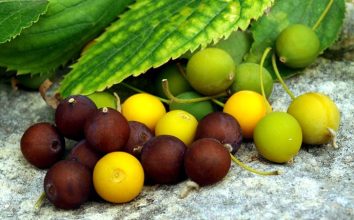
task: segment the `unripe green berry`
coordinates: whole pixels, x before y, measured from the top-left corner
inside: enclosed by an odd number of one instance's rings
[[[318,37],[314,31],[310,28],[305,25],[301,24],[294,24],[289,26],[282,31],[278,37],[276,41],[276,52],[279,58],[279,60],[287,66],[293,68],[302,68],[306,67],[315,61],[317,57],[320,50],[320,42]]]

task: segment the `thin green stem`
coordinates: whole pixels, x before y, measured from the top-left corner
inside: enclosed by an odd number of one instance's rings
[[[168,99],[172,102],[179,103],[191,103],[204,101],[213,99],[225,96],[228,94],[225,92],[213,96],[201,97],[199,98],[183,99],[176,97],[172,94],[169,88],[169,84],[167,79],[163,79],[162,81],[162,85],[164,93]]]
[[[136,92],[141,93],[148,93],[135,87],[126,83],[122,82],[120,84]],[[170,101],[166,99],[159,97],[155,95],[152,96],[154,96],[160,100],[162,102],[167,103],[165,104],[170,104]]]
[[[248,166],[247,165],[243,163],[230,153],[231,158],[233,162],[234,162],[241,167],[250,172],[260,175],[278,175],[281,173],[277,170],[273,171],[260,171]]]
[[[296,97],[294,95],[287,86],[283,80],[279,72],[277,67],[275,54],[273,52],[272,61],[272,65],[275,73],[277,77],[283,88],[286,92],[291,98],[293,101]]]
[[[35,208],[36,210],[40,209],[40,208],[42,205],[46,195],[45,192],[42,192],[38,199],[37,200],[35,204]]]
[[[264,88],[263,73],[263,68],[265,60],[269,53],[272,49],[273,48],[269,47],[268,48],[267,47],[263,53],[260,64],[259,71],[260,83],[262,96],[265,98],[266,97]]]
[[[315,24],[312,28],[312,30],[316,30],[323,20],[328,13],[328,12],[333,4],[334,1],[333,0],[329,0],[329,1],[325,9],[322,13],[318,20],[317,20]]]
[[[225,104],[222,102],[216,99],[211,99],[212,101],[213,102],[223,108]]]
[[[185,78],[186,78],[186,73],[182,65],[178,62],[179,63],[176,63],[177,68],[180,74]]]

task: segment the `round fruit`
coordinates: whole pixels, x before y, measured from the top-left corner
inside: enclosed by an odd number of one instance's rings
[[[141,162],[145,172],[146,177],[149,182],[160,184],[171,184],[179,182],[185,178],[184,168],[183,164],[184,154],[186,150],[186,146],[182,141],[175,137],[168,135],[162,135],[153,138],[149,141],[144,144],[141,154]]]
[[[91,117],[95,113],[97,109],[95,103],[85,96],[79,95],[70,96],[60,102],[56,110],[55,115],[55,122],[60,132],[66,137],[70,139],[76,140],[80,140],[84,139],[84,127],[87,119]]]
[[[200,93],[206,95],[215,95],[224,91],[233,83],[235,72],[235,64],[232,58],[228,53],[221,49],[217,48],[206,48],[206,49],[199,51],[193,55],[190,59],[187,64],[186,75],[187,79],[193,88]]]
[[[205,101],[189,103],[185,103],[171,102],[169,106],[170,111],[171,110],[183,110],[193,115],[198,121],[208,114],[214,111],[213,105],[212,105],[211,101],[207,100]],[[199,94],[193,91],[188,91],[177,95],[177,98],[184,99],[189,99],[199,98],[203,97]]]
[[[144,171],[139,161],[133,156],[125,152],[113,152],[107,154],[98,161],[94,169],[93,174],[93,179],[94,187],[98,195],[105,200],[114,203],[123,203],[128,202],[132,200],[139,195],[142,190],[144,182]]]
[[[182,74],[178,68],[177,64],[175,63],[169,63],[161,68],[160,72],[158,73],[154,83],[157,90],[157,95],[161,97],[166,98],[165,94],[164,93],[162,85],[162,81],[163,79],[167,79],[169,83],[169,88],[172,94],[175,95],[188,91],[192,89],[185,77]]]
[[[260,120],[255,129],[253,138],[257,149],[260,154],[266,159],[273,162],[280,163],[284,163],[290,161],[298,152],[301,146],[302,140],[302,135],[301,128],[299,124],[295,118],[289,114],[284,112],[273,112],[268,114]]]
[[[22,86],[28,89],[34,90],[38,90],[42,83],[47,79],[51,78],[54,74],[56,72],[48,72],[50,73],[37,74],[33,74],[17,75],[16,78],[21,86]]]
[[[270,106],[263,96],[253,91],[244,90],[239,92],[235,93],[229,98],[225,104],[223,111],[233,116],[239,123],[241,127],[243,137],[248,138],[252,138],[254,129],[259,120],[267,114],[267,110]]]
[[[242,139],[241,127],[235,118],[228,114],[223,112],[213,112],[204,117],[198,124],[195,139],[208,138],[213,138],[219,140],[223,144],[229,144],[232,150],[233,155],[238,150],[241,145]]]
[[[97,162],[101,157],[101,156],[98,152],[94,151],[92,146],[90,146],[88,142],[86,140],[82,140],[73,147],[68,156],[68,159],[72,159],[76,160],[84,165],[91,170],[93,170],[94,167]]]
[[[233,93],[243,90],[249,90],[254,91],[260,94],[262,94],[261,88],[260,73],[260,65],[255,63],[241,63],[236,70],[235,78],[233,83],[230,88]],[[271,94],[273,89],[273,80],[271,74],[263,67],[262,66],[263,84],[264,88],[266,97],[270,97]]]
[[[309,92],[311,93],[306,93],[297,97],[290,105],[287,112],[296,118],[296,120],[300,123],[303,135],[303,142],[307,144],[324,144],[329,142],[333,139],[330,129],[337,131],[339,127],[340,121],[340,113],[338,108],[334,102],[327,96],[321,93],[317,93]]]
[[[310,28],[305,25],[301,24],[293,24],[284,29],[279,35],[276,40],[276,51],[279,58],[281,62],[290,67],[295,68],[303,68],[314,62],[317,57],[320,50],[320,42],[318,37],[314,31]]]
[[[25,131],[22,137],[20,142],[21,148],[22,153],[27,161],[38,168],[43,169],[47,168],[51,166],[62,158],[64,154],[65,148],[65,141],[63,137],[59,133],[55,126],[49,123],[43,123],[38,123],[31,126]]]
[[[149,127],[153,132],[157,122],[166,112],[165,108],[162,102],[156,97],[152,95],[145,93],[140,93],[131,96],[127,99],[125,101],[122,106],[122,113],[125,118],[129,121],[137,121],[142,123]]]
[[[44,183],[44,190],[47,197],[49,201],[59,208],[64,209],[71,209],[78,208],[82,204],[87,201],[89,197],[92,190],[92,178],[91,173],[87,167],[76,161],[72,160],[64,160],[57,163],[49,169],[45,176]]]
[[[97,110],[95,114],[88,120],[85,126],[85,135],[86,139],[90,145],[100,152],[107,153],[120,150],[124,147],[128,140],[130,133],[129,125],[128,122],[121,113],[113,109],[104,107],[104,108]]]
[[[194,116],[187,112],[182,110],[172,110],[164,115],[158,122],[155,129],[155,134],[156,136],[163,135],[171,135],[177,137],[187,145],[189,145],[194,139],[196,130],[198,123],[198,122]]]
[[[108,92],[96,92],[86,96],[89,98],[96,104],[97,108],[109,107],[113,109],[117,109],[117,98],[112,94]]]
[[[184,161],[185,170],[188,177],[193,181],[197,183],[202,186],[213,184],[219,181],[225,177],[229,170],[231,165],[231,159],[230,155],[228,151],[220,142],[215,139],[209,138],[204,138],[195,141],[187,150]]]
[[[133,121],[129,121],[128,124],[129,124],[130,132],[129,138],[126,144],[122,150],[133,155],[138,158],[140,158],[141,150],[143,145],[154,136],[154,135],[150,129],[145,125],[139,122]]]

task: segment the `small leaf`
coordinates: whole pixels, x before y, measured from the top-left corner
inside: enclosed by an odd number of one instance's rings
[[[4,0],[0,2],[0,44],[10,40],[20,34],[23,29],[30,27],[33,23],[37,22],[40,16],[46,12],[48,4],[48,0]]]
[[[85,44],[103,31],[111,22],[117,18],[118,14],[125,10],[126,6],[134,0],[102,0],[98,1],[92,0],[51,0],[49,4],[47,13],[42,16],[40,20],[29,28],[22,31],[21,35],[9,42],[0,45],[0,66],[5,66],[9,70],[16,70],[18,74],[33,73],[31,74],[50,72],[77,56]]]
[[[277,0],[269,13],[254,23],[251,30],[253,35],[254,41],[252,45],[250,53],[247,57],[247,62],[252,62],[259,63],[263,53],[267,47],[272,47],[274,50],[275,41],[280,32],[285,28],[291,24],[299,23],[308,25],[310,28],[314,25],[326,7],[329,1],[327,0],[310,0],[312,1],[294,0],[290,1],[286,0]],[[338,37],[343,23],[345,12],[345,4],[344,0],[335,0],[327,15],[316,30],[317,36],[319,37],[321,45],[320,46],[322,51],[332,45]],[[282,75],[289,75],[294,74],[294,70],[285,67],[281,67],[281,71]],[[273,72],[271,65],[270,57],[269,56],[265,65],[269,71]]]
[[[266,8],[270,6],[273,0],[166,0],[162,1],[148,0],[141,0],[132,5],[130,10],[121,16],[121,19],[116,22],[98,39],[96,44],[87,51],[73,67],[72,71],[66,76],[61,85],[60,92],[64,97],[73,94],[87,94],[104,89],[120,82],[131,75],[137,76],[151,68],[160,66],[170,59],[176,59],[188,51],[192,52],[198,48],[203,48],[212,42],[216,42],[223,38],[227,37],[238,28],[245,30],[248,26],[251,19],[256,19],[261,16]]]

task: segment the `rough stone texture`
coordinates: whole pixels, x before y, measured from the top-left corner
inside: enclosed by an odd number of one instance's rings
[[[41,193],[45,171],[39,170],[28,164],[21,155],[19,143],[22,134],[29,125],[41,121],[53,121],[53,110],[46,106],[37,92],[13,91],[10,86],[2,83],[0,85],[0,216],[4,219],[300,219],[354,219],[354,141],[353,137],[354,123],[354,62],[346,60],[336,61],[319,58],[316,63],[305,70],[302,74],[285,81],[296,96],[307,91],[316,91],[326,93],[337,103],[342,115],[338,139],[339,149],[334,149],[330,146],[303,146],[293,164],[281,165],[272,164],[258,159],[253,143],[245,143],[237,154],[242,161],[255,168],[262,170],[283,170],[282,174],[278,176],[259,176],[244,170],[233,164],[230,171],[224,180],[212,186],[202,188],[197,192],[193,192],[183,199],[178,197],[186,182],[171,186],[156,186],[144,187],[143,191],[139,197],[128,204],[116,205],[98,201],[90,201],[77,210],[69,211],[58,210],[46,200],[40,210],[34,209],[34,204]],[[271,102],[275,111],[286,111],[291,99],[285,94],[280,85],[276,83]],[[353,5],[348,5],[349,11],[346,23],[346,27],[353,27]],[[352,33],[349,37],[353,40],[353,32],[351,28],[344,33]]]

